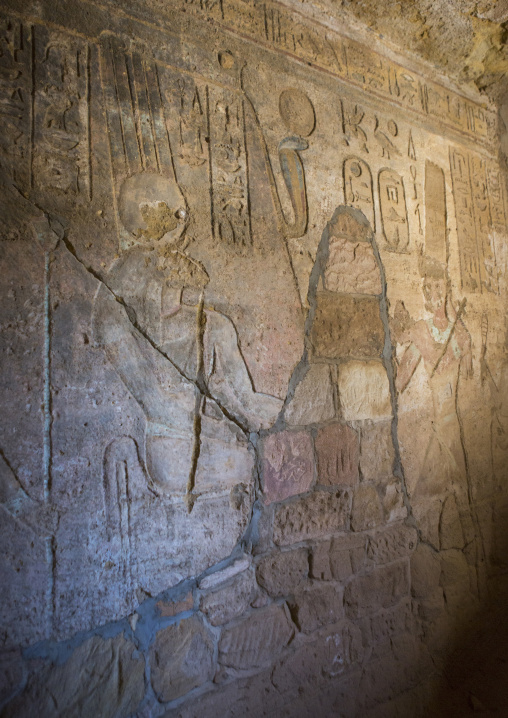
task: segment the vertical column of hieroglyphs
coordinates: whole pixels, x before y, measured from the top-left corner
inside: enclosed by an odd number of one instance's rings
[[[90,48],[83,40],[63,33],[37,27],[34,36],[33,59],[34,63],[33,72],[35,87],[33,113],[33,183],[37,196],[51,196],[51,203],[87,201],[91,200],[92,187],[89,96],[90,86]]]
[[[19,188],[26,192],[30,189],[31,179],[32,92],[32,67],[33,29],[28,25],[16,20],[5,17],[0,20],[0,162],[3,170]]]
[[[210,159],[211,171],[210,178],[211,186],[213,233],[214,239],[239,251],[252,243],[250,221],[247,160],[245,138],[244,108],[242,99],[231,90],[209,85],[208,92],[210,127]]]
[[[504,216],[504,208],[500,215],[499,210],[502,205],[502,193],[496,188],[495,171],[490,180],[487,170],[487,160],[475,154],[450,148],[450,160],[456,215],[462,283],[462,287],[471,291],[481,291],[485,290],[496,293],[498,289],[498,274],[495,251],[492,241],[491,231],[493,227],[489,189],[490,185],[494,187],[496,224]]]
[[[476,239],[474,212],[469,170],[469,156],[463,151],[451,149],[450,154],[450,161],[457,227],[462,289],[470,291],[481,291],[480,260]]]

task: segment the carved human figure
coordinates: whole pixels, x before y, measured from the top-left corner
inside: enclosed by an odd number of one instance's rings
[[[432,431],[426,449],[417,487],[422,494],[431,494],[446,490],[452,485],[461,486],[466,476],[466,466],[456,406],[457,389],[461,371],[471,376],[472,368],[471,337],[462,320],[461,315],[464,304],[457,311],[454,307],[447,286],[446,268],[434,258],[422,257],[420,261],[420,271],[423,277],[423,288],[426,310],[432,314],[429,318],[413,322],[401,302],[397,305],[394,319],[395,337],[400,344],[407,344],[397,369],[396,388],[401,395],[408,386],[419,364],[423,361],[432,395],[433,407]]]
[[[120,215],[125,226],[138,243],[123,254],[110,270],[106,282],[100,286],[95,302],[95,336],[120,377],[144,411],[146,418],[146,463],[154,487],[172,494],[187,492],[188,509],[192,508],[198,457],[213,457],[214,452],[219,452],[224,474],[238,469],[240,482],[242,458],[247,452],[244,433],[270,427],[282,406],[282,400],[255,392],[239,347],[235,327],[229,318],[205,304],[204,290],[209,280],[208,274],[202,265],[185,252],[185,232],[188,221],[188,208],[174,179],[148,173],[127,178],[121,193]]]

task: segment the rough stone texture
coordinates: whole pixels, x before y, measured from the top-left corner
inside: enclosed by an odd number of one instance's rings
[[[350,494],[345,489],[331,493],[325,492],[316,492],[308,497],[297,500],[287,505],[279,507],[276,511],[274,519],[274,541],[279,545],[286,545],[308,539],[319,538],[345,529],[348,523],[350,508]]]
[[[314,479],[314,466],[311,435],[305,432],[283,432],[269,435],[263,442],[262,456],[263,488],[266,503],[282,500],[291,496],[308,491]]]
[[[332,380],[329,367],[325,365],[311,364],[305,376],[296,387],[294,395],[285,412],[285,419],[288,426],[304,426],[328,421],[335,416],[335,412]]]
[[[351,293],[373,295],[380,295],[382,289],[379,268],[370,243],[353,241],[343,238],[331,237],[329,245],[329,257],[325,275],[326,290],[339,293]]]
[[[190,617],[159,631],[150,652],[151,678],[152,686],[156,694],[161,701],[166,702],[179,697],[212,678],[214,670],[213,651],[213,645],[211,636],[200,620],[196,617]]]
[[[62,665],[46,665],[29,677],[25,691],[8,704],[1,715],[12,717],[35,715],[45,718],[52,716],[67,716],[76,718],[86,715],[98,715],[110,717],[130,714],[135,712],[144,695],[144,682],[145,662],[143,657],[136,652],[135,645],[120,635],[107,641],[97,636],[89,639],[73,652],[70,658]]]
[[[365,421],[361,430],[360,457],[360,468],[363,480],[378,480],[392,476],[395,456],[392,438],[392,424],[389,420],[377,422]]]
[[[326,0],[242,2],[238,0],[0,1],[0,358],[0,540],[2,599],[0,611],[1,715],[189,715],[212,716],[385,718],[498,713],[507,705],[502,622],[506,601],[508,488],[507,233],[506,162],[508,134],[506,2],[423,0],[398,4]],[[498,109],[483,102],[471,82],[500,100]],[[362,14],[367,27],[348,21]],[[452,74],[470,83],[454,87]]]
[[[315,446],[317,458],[318,484],[327,485],[347,485],[352,486],[357,482],[359,475],[358,467],[359,459],[359,445],[358,434],[351,427],[339,424],[332,424],[318,430],[315,441]]]
[[[159,601],[156,605],[162,617],[173,617],[179,614],[192,609],[194,605],[193,593],[189,591],[186,595],[176,600],[170,601]]]
[[[257,565],[256,574],[258,583],[262,587],[273,597],[280,597],[293,593],[301,587],[307,580],[309,568],[308,550],[304,549],[284,552],[263,558]]]
[[[294,632],[294,627],[287,614],[287,609],[283,606],[274,605],[257,610],[248,617],[232,624],[223,630],[219,644],[219,661],[222,665],[239,669],[249,669],[262,667],[273,661],[287,645],[293,636]]]
[[[384,518],[380,498],[375,486],[363,483],[355,489],[354,493],[351,517],[351,527],[353,531],[362,531],[373,528],[381,524]]]
[[[316,313],[313,321],[310,339],[314,355],[320,358],[334,359],[350,357],[368,358],[381,356],[384,343],[384,329],[381,321],[378,300],[370,297],[358,298],[342,295],[320,292],[317,297]]]
[[[294,620],[299,629],[305,633],[310,633],[325,625],[333,623],[343,617],[343,599],[341,590],[335,585],[318,584],[297,593],[288,603]]]
[[[407,563],[400,562],[376,569],[365,575],[356,577],[346,586],[344,596],[344,603],[347,616],[352,618],[363,616],[380,608],[388,608],[398,602],[400,598],[408,594],[409,590],[409,573]]]
[[[340,402],[343,418],[348,421],[371,419],[385,419],[391,416],[391,403],[388,378],[384,366],[378,362],[370,362],[350,361],[340,366],[338,382]]]
[[[234,576],[246,570],[250,565],[250,557],[243,557],[245,558],[238,559],[225,568],[214,572],[203,578],[199,583],[199,587],[202,589],[209,589],[221,584]]]
[[[235,578],[233,583],[221,589],[214,591],[203,596],[200,602],[200,609],[207,617],[212,626],[221,625],[236,618],[246,611],[254,598],[256,593],[256,586],[252,572],[246,572]]]

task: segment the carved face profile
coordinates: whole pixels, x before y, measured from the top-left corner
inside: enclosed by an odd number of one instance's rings
[[[128,177],[122,185],[119,197],[119,212],[122,223],[127,231],[138,241],[147,242],[157,242],[164,240],[165,244],[176,246],[184,234],[188,220],[188,212],[185,200],[174,178],[155,173],[143,172]]]
[[[432,257],[422,255],[419,259],[419,265],[420,273],[423,279],[423,291],[425,299],[425,308],[429,311],[434,313],[443,306],[446,300],[447,288],[447,281],[446,268],[437,260]]]

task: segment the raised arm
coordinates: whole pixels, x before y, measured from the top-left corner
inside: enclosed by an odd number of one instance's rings
[[[213,354],[212,368],[208,377],[208,388],[211,394],[219,403],[252,431],[269,428],[275,421],[283,405],[283,401],[275,397],[254,391],[252,382],[238,344],[238,339],[234,325],[229,318],[217,312],[210,312],[208,321],[214,325],[210,327],[210,334],[213,347],[209,347]]]

